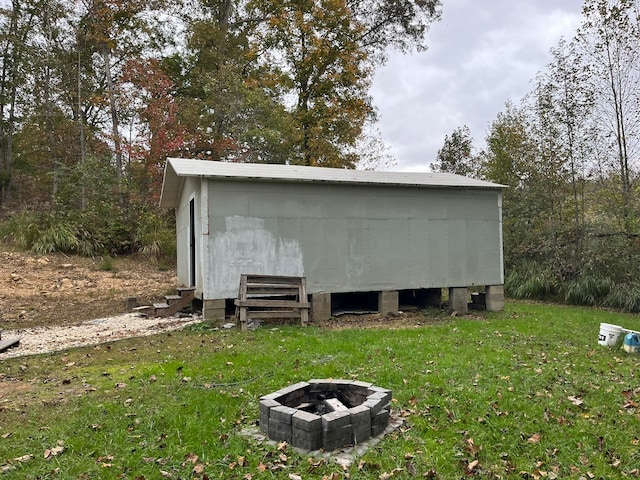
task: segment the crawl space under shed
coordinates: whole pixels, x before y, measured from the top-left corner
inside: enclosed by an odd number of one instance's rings
[[[446,300],[450,308],[464,313],[471,304],[494,311],[503,309],[502,185],[446,173],[381,172],[285,165],[232,163],[172,158],[166,162],[160,206],[175,209],[177,229],[177,272],[179,287],[194,287],[196,297],[202,300],[204,318],[222,318],[233,311],[233,300],[237,297],[241,273],[305,277],[313,318],[323,319],[344,311],[368,311],[389,312],[432,305],[439,306]]]

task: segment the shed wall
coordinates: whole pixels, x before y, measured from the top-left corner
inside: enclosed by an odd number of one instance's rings
[[[208,273],[204,280],[205,298],[235,298],[241,273],[307,276],[307,293],[371,291],[503,284],[503,272],[501,226],[501,191],[489,189],[425,188],[361,185],[313,184],[221,180],[211,179],[207,181],[209,219],[208,254],[205,259]]]
[[[202,196],[201,188],[202,180],[197,177],[186,177],[180,194],[180,198],[176,212],[177,258],[178,258],[177,267],[178,284],[182,286],[196,286],[197,290],[196,295],[200,296],[203,290],[203,271],[199,266],[203,257],[203,226],[207,226],[206,214],[203,214],[201,202]],[[191,279],[190,270],[191,266],[190,257],[190,202],[192,198],[194,200],[195,214],[195,220],[194,224],[196,244],[195,255],[196,253],[196,285],[191,285]]]

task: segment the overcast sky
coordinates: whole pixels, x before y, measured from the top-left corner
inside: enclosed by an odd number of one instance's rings
[[[432,25],[427,35],[429,49],[425,52],[404,55],[392,54],[387,65],[377,71],[372,91],[374,103],[378,109],[380,119],[378,127],[397,164],[390,169],[404,171],[428,171],[429,164],[433,163],[446,135],[450,135],[457,127],[468,125],[477,147],[483,146],[488,126],[504,108],[505,102],[510,100],[517,104],[532,88],[532,81],[537,73],[544,70],[551,59],[549,50],[557,45],[560,38],[572,39],[581,20],[582,0],[443,0],[442,19]]]

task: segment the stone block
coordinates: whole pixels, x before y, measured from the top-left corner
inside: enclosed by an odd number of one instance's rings
[[[371,425],[373,426],[384,425],[384,426],[388,425],[390,414],[388,409],[383,409],[375,415],[376,416],[371,417]]]
[[[368,398],[362,405],[368,408],[369,408],[370,414],[372,417],[379,413],[383,408],[386,404],[384,403],[382,399]]]
[[[351,425],[350,420],[350,414],[348,410],[346,411],[336,411],[328,413],[322,416],[322,427],[323,431],[334,430],[338,429],[346,425]]]
[[[261,396],[260,399],[261,400],[275,400],[279,397],[281,396],[278,391]]]
[[[370,423],[368,427],[369,428],[365,428],[360,426],[356,427],[352,426],[352,436],[351,443],[355,445],[361,443],[365,442],[367,440],[371,437],[372,429]]]
[[[489,286],[485,286],[485,298],[486,310],[491,311],[502,311],[504,308],[504,285],[491,285]]]
[[[324,379],[313,379],[308,381],[309,385],[309,393],[314,393],[332,391],[336,391],[338,387],[332,380]]]
[[[341,391],[351,387],[352,383],[353,385],[353,380],[341,379],[335,379],[330,382],[335,385],[337,389]]]
[[[390,403],[392,399],[392,392],[389,390],[385,391],[377,391],[367,396],[367,399],[378,399],[382,400],[383,403],[386,404]]]
[[[283,423],[291,425],[292,423],[292,417],[297,411],[296,409],[291,407],[280,405],[270,409],[270,420],[274,420]]]
[[[226,303],[225,299],[205,299],[202,303],[202,311],[204,320],[210,321],[215,320],[225,320],[225,311]]]
[[[322,440],[323,448],[327,451],[331,451],[344,446],[351,445],[352,439],[352,429],[350,424],[327,431],[323,431],[323,442]]]
[[[274,392],[275,396],[274,399],[283,404],[290,405],[288,406],[294,405],[303,401],[302,399],[309,394],[309,384],[306,382],[298,382],[298,383],[290,385],[279,390]]]
[[[291,444],[295,447],[308,451],[312,451],[320,449],[322,446],[322,435],[319,434],[314,436],[313,438],[302,438],[295,435],[293,436]]]
[[[285,441],[288,443],[292,443],[292,425],[274,420],[274,418],[270,416],[269,423],[269,438],[275,441]]]
[[[468,312],[467,287],[449,287],[449,308],[454,311],[456,311],[461,314],[465,314]]]
[[[317,431],[322,429],[322,418],[318,415],[300,410],[298,410],[292,417],[292,423],[294,431],[299,430],[310,432]]]
[[[381,314],[392,313],[398,312],[399,308],[399,291],[381,291],[378,295],[378,302],[379,310]]]
[[[316,293],[312,295],[311,306],[311,310],[312,316],[314,320],[327,320],[331,318],[331,293]]]
[[[350,420],[352,424],[358,424],[362,422],[370,422],[371,417],[369,408],[363,405],[359,405],[351,408],[350,407],[349,412],[351,416],[351,420]]]
[[[355,380],[353,381],[352,382],[352,386],[355,387],[361,388],[366,390],[370,389],[373,385],[372,383],[360,381],[359,380]]]
[[[387,426],[388,425],[372,425],[371,432],[371,436],[374,437],[375,437],[383,433],[385,430]]]
[[[270,413],[270,409],[277,406],[280,406],[280,404],[274,400],[270,399],[266,399],[264,400],[260,400],[259,406],[260,416],[260,426],[263,431],[268,434],[268,429]]]

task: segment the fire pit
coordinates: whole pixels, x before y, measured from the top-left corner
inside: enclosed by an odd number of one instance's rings
[[[368,382],[334,379],[313,379],[306,382],[300,382],[264,396],[260,397],[260,426],[270,439],[277,441],[284,441],[296,447],[309,451],[320,449],[331,451],[341,447],[359,444],[382,433],[388,425],[392,390],[377,387]]]

